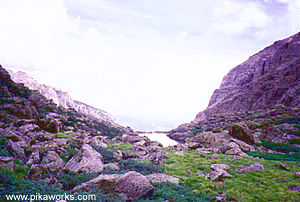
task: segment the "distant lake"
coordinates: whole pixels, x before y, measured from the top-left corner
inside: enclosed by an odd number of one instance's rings
[[[176,141],[169,138],[166,133],[158,133],[152,132],[154,133],[139,133],[140,136],[146,136],[152,141],[156,141],[162,144],[164,148],[165,147],[171,146],[173,145],[177,145],[178,143]]]

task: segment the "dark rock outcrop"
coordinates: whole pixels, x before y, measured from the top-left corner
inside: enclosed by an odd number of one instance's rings
[[[215,90],[211,98],[207,109],[197,115],[195,120],[200,120],[204,119],[212,114],[252,111],[263,109],[280,104],[287,106],[300,106],[300,32],[288,38],[275,42],[275,43],[249,58],[248,60],[231,70],[224,78],[219,89]]]

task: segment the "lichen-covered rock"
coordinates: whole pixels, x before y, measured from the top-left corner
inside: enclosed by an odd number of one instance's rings
[[[212,181],[222,181],[226,178],[229,178],[234,177],[226,171],[221,169],[218,170],[210,170],[206,175],[207,179],[211,180]]]
[[[230,142],[229,144],[223,146],[221,150],[223,153],[237,156],[248,156],[247,154],[243,152],[239,146],[239,145],[234,142]]]
[[[43,158],[41,164],[42,165],[46,168],[51,172],[53,173],[57,172],[63,168],[65,164],[64,162],[57,153],[53,151],[50,151],[46,153],[46,154]]]
[[[8,168],[13,169],[15,165],[14,160],[14,158],[12,157],[8,157],[0,156],[0,167],[4,167]]]
[[[229,134],[233,137],[243,141],[250,144],[254,144],[255,143],[253,135],[250,132],[249,128],[245,125],[239,124],[238,124],[231,126],[229,129]]]
[[[147,194],[151,191],[153,190],[153,186],[152,186],[147,178],[139,173],[132,171],[121,176],[118,180],[116,190],[119,194],[120,198],[127,200],[134,201]]]
[[[210,167],[211,169],[216,170],[226,170],[230,169],[230,166],[229,166],[225,164],[212,164]]]
[[[19,142],[13,142],[12,140],[8,140],[8,145],[14,156],[14,157],[23,161],[25,160],[25,156],[24,149],[22,146],[22,142],[18,141]]]
[[[108,163],[103,165],[106,170],[114,170],[119,171],[120,169],[118,165],[116,164],[118,163]]]
[[[77,186],[72,190],[77,190],[81,189],[88,190],[92,188],[98,188],[102,190],[104,189],[105,191],[110,192],[116,193],[120,196],[119,197],[128,201],[134,201],[138,199],[147,194],[153,190],[153,186],[152,186],[147,178],[139,173],[135,172],[136,171],[132,171],[121,175],[115,175],[117,174],[109,175],[101,175],[89,181]]]
[[[32,152],[29,157],[27,162],[26,163],[27,165],[38,164],[40,161],[40,157],[39,152],[40,151],[36,150]]]
[[[228,143],[230,140],[230,136],[226,134],[218,133],[204,132],[202,133],[201,133],[192,138],[193,140],[205,146],[209,146],[214,147],[221,146]]]
[[[238,168],[237,171],[240,173],[244,173],[252,171],[264,171],[264,166],[262,164],[255,162],[257,163],[250,164],[250,165]]]
[[[233,137],[232,142],[235,142],[240,147],[243,152],[250,151],[255,151],[255,150],[254,146],[248,144],[243,141],[236,139],[234,139]]]
[[[100,173],[103,169],[103,156],[95,150],[89,145],[88,144],[84,144],[78,153],[73,156],[67,163],[64,168],[64,170],[71,171],[76,173],[80,172],[87,173]]]
[[[180,183],[179,182],[179,178],[174,177],[169,175],[167,175],[160,173],[154,173],[150,175],[146,175],[146,177],[149,181],[157,183],[158,182],[168,182],[176,184]]]

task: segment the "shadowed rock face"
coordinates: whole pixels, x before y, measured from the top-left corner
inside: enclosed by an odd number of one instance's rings
[[[246,61],[233,69],[224,77],[219,89],[215,90],[211,98],[207,109],[197,115],[196,120],[202,120],[213,114],[238,112],[255,111],[280,104],[291,107],[300,105],[300,32],[286,39],[278,41],[256,54],[252,56]]]

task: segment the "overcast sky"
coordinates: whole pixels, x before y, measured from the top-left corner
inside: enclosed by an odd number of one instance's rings
[[[214,89],[218,88],[224,75],[231,69],[258,51],[277,40],[284,38],[300,31],[300,0],[130,0],[0,0],[0,64],[11,69],[25,71],[41,83],[52,85],[70,93],[73,98],[107,111],[121,122],[139,130],[171,129],[182,123],[192,121],[198,112],[206,108],[210,97]]]

